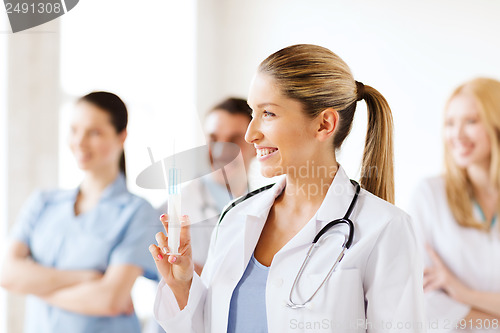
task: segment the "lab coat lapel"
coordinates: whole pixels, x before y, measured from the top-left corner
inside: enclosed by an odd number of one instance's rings
[[[239,258],[243,258],[242,265],[242,275],[248,263],[259,239],[263,228],[266,222],[271,208],[275,200],[281,193],[285,185],[285,177],[280,177],[272,188],[262,194],[262,197],[257,200],[248,202],[248,208],[239,211],[245,215],[245,221],[244,240],[241,242],[243,246],[243,252]]]
[[[299,250],[310,246],[314,238],[321,229],[323,227],[331,221],[340,218],[344,216],[351,202],[355,192],[354,187],[351,183],[349,178],[342,167],[339,164],[339,168],[329,188],[326,196],[315,216],[275,255],[280,255],[292,250]]]
[[[282,176],[273,187],[254,198],[247,199],[238,205],[238,214],[233,218],[240,219],[243,223],[241,225],[243,232],[235,232],[232,239],[232,235],[228,235],[229,238],[225,240],[227,244],[231,244],[226,251],[223,267],[221,269],[220,274],[227,277],[233,281],[239,281],[249,261],[254,250],[266,221],[267,217],[276,197],[280,194],[285,184],[285,180]],[[233,223],[237,221],[231,221],[232,217],[228,214],[224,223]]]

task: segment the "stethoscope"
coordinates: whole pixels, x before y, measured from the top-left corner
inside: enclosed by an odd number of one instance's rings
[[[319,231],[313,240],[311,245],[290,290],[289,298],[287,306],[293,309],[297,309],[304,308],[315,296],[329,278],[337,266],[343,258],[346,250],[349,249],[352,244],[354,233],[354,227],[353,223],[349,218],[356,204],[360,190],[360,185],[355,181],[351,179],[351,183],[355,186],[355,194],[345,215],[343,218],[337,219],[330,222]],[[349,227],[349,232],[346,236],[339,255],[322,282],[311,296],[303,303],[295,303],[292,299],[293,294],[306,266],[314,252],[319,246],[318,242],[327,231],[333,227],[340,224],[347,224]]]

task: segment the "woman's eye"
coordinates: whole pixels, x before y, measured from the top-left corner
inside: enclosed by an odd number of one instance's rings
[[[263,114],[264,117],[271,117],[275,116],[275,114],[271,112],[267,111],[264,111]]]
[[[96,130],[92,130],[88,133],[93,136],[98,136],[100,135],[100,131]]]
[[[467,122],[465,123],[470,124],[475,124],[477,123],[477,119],[469,119],[465,121]]]

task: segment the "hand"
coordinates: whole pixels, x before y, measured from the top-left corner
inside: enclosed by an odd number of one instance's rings
[[[465,295],[468,291],[468,288],[448,269],[439,256],[431,247],[427,246],[426,249],[433,264],[431,267],[425,268],[423,281],[424,287],[424,292],[429,292],[435,290],[441,289],[447,293],[451,297],[458,301],[463,302]]]
[[[156,233],[156,239],[158,246],[154,244],[150,245],[149,249],[155,261],[158,270],[167,284],[176,295],[176,291],[184,292],[189,290],[194,272],[192,257],[192,252],[190,240],[190,225],[188,215],[181,216],[181,223],[180,244],[179,251],[180,255],[168,255],[165,253],[170,252],[168,248],[168,237],[162,232]],[[165,213],[160,219],[168,236],[168,217]]]

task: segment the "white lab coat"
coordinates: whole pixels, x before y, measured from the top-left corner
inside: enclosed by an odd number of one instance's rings
[[[294,237],[275,255],[269,270],[266,291],[266,302],[268,329],[272,333],[293,332],[425,332],[423,312],[422,266],[409,216],[399,209],[364,190],[360,194],[357,205],[350,217],[356,227],[353,244],[336,270],[314,298],[310,307],[302,309],[290,309],[286,305],[292,284],[314,237],[320,229],[330,221],[344,216],[354,194],[354,189],[343,169],[339,168],[325,199],[317,213],[298,234]],[[187,306],[180,312],[172,292],[162,279],[159,286],[154,311],[157,320],[167,332],[210,332],[215,333],[226,332],[231,296],[250,259],[275,198],[280,194],[286,184],[283,176],[272,188],[244,201],[229,211],[218,228],[214,230],[208,259],[201,277],[194,275]],[[297,288],[294,301],[303,301],[311,295],[322,281],[340,251],[347,229],[339,226],[333,234],[324,241],[312,258]]]
[[[466,228],[459,225],[453,216],[448,204],[445,189],[445,180],[441,177],[433,177],[423,181],[413,193],[408,210],[413,219],[420,245],[420,251],[424,253],[425,265],[432,265],[426,253],[423,244],[428,243],[437,253],[452,272],[464,283],[472,289],[490,292],[500,292],[500,237],[499,220],[488,233],[474,228]],[[455,300],[442,291],[434,291],[425,295],[425,301],[429,332],[450,332],[465,322],[459,322],[468,315],[471,309],[469,305],[463,304]],[[498,323],[493,331],[500,332]],[[479,212],[475,211],[476,217],[480,219]],[[489,325],[485,321],[484,326]]]

